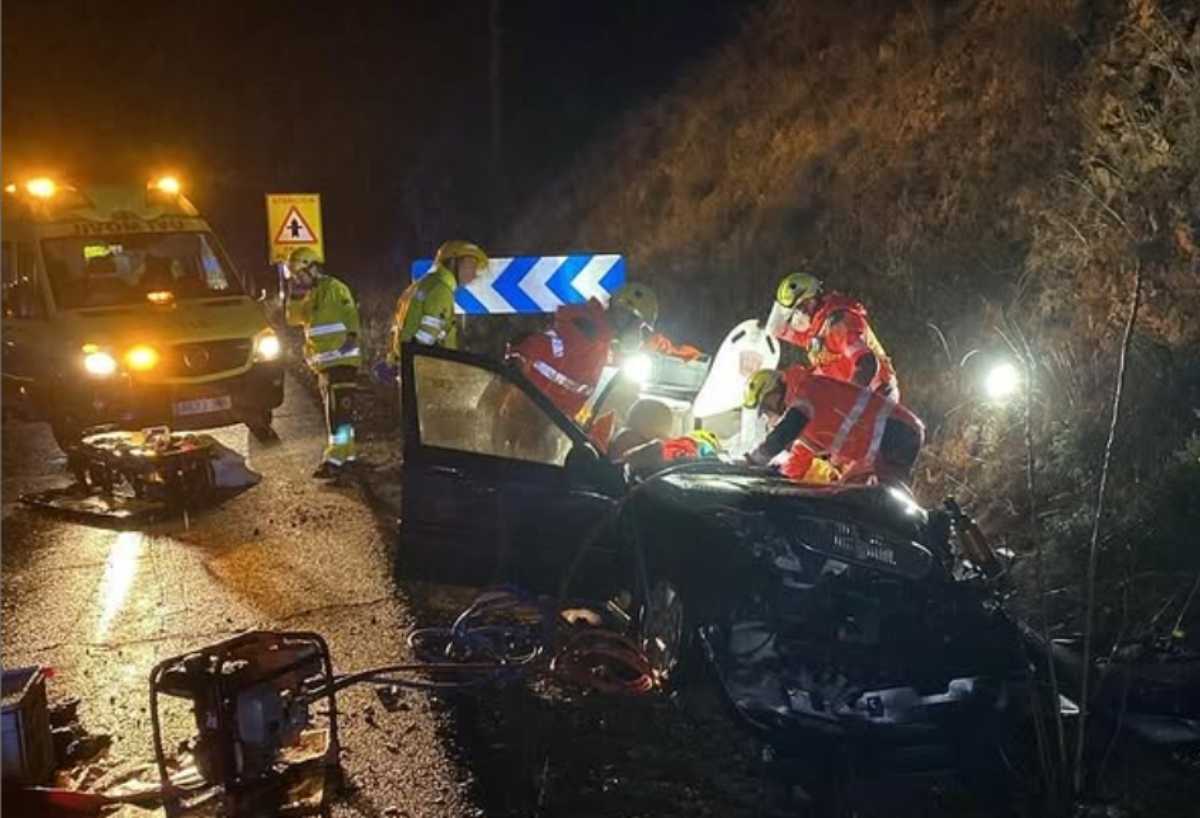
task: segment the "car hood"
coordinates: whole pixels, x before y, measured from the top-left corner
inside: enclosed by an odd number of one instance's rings
[[[63,323],[66,336],[74,343],[121,347],[144,343],[163,347],[179,343],[191,343],[236,338],[248,338],[268,326],[258,304],[245,296],[180,301],[168,309],[142,305],[74,310],[63,313]]]
[[[907,491],[898,487],[843,485],[813,485],[796,483],[767,470],[716,461],[698,461],[658,472],[644,484],[645,490],[665,500],[681,501],[699,513],[731,510],[800,513],[858,522],[884,528],[911,539],[921,539],[929,517]]]

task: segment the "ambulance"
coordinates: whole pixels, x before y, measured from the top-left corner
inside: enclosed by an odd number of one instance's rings
[[[234,268],[207,222],[183,193],[176,177],[162,177],[143,185],[76,187],[43,176],[5,186],[2,235],[3,385],[4,410],[29,419],[49,421],[59,447],[68,450],[87,432],[98,427],[134,429],[163,425],[179,431],[245,423],[259,439],[271,439],[272,411],[283,402],[282,343],[268,323],[260,292]]]

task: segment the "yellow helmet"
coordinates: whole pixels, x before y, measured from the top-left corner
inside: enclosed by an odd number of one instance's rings
[[[657,296],[651,288],[641,283],[632,283],[621,288],[613,297],[611,306],[618,306],[627,309],[639,318],[644,323],[652,327],[657,321],[659,308]]]
[[[321,259],[315,250],[310,247],[301,247],[292,251],[288,258],[287,265],[289,269],[294,272],[303,270],[315,264],[321,263]]]
[[[764,398],[783,384],[782,374],[778,370],[770,369],[760,369],[751,376],[744,391],[743,407],[749,409],[755,409],[759,408]]]
[[[687,436],[698,443],[712,448],[715,454],[722,451],[722,446],[720,441],[716,434],[710,430],[701,428],[690,431]]]
[[[449,268],[455,259],[464,258],[471,258],[475,260],[477,265],[477,272],[481,274],[487,271],[489,260],[484,250],[476,244],[461,240],[451,240],[442,244],[437,251],[435,259],[435,264]]]
[[[786,308],[792,308],[806,300],[816,297],[822,289],[822,282],[814,276],[804,273],[793,273],[783,278],[778,287],[776,295],[776,302]]]

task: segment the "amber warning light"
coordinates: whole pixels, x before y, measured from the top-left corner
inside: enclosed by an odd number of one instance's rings
[[[167,195],[178,195],[181,191],[181,184],[178,178],[169,175],[160,177],[150,182],[149,186],[151,189]]]

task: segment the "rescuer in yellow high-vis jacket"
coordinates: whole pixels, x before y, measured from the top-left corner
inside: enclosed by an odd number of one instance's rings
[[[427,275],[411,283],[398,300],[393,323],[387,364],[393,368],[399,365],[401,344],[413,342],[429,346],[437,346],[453,349],[458,349],[458,328],[454,313],[454,294],[457,287],[467,285],[488,268],[487,254],[475,244],[464,241],[448,241],[439,248],[435,257],[433,267]]]
[[[353,400],[361,358],[359,343],[359,316],[352,292],[345,283],[324,273],[317,255],[311,248],[300,248],[292,252],[287,263],[291,276],[286,311],[287,324],[303,326],[305,334],[304,354],[309,367],[317,374],[324,405],[328,437],[321,464],[314,473],[314,478],[333,479],[348,464],[356,459],[355,432],[353,422]]]

